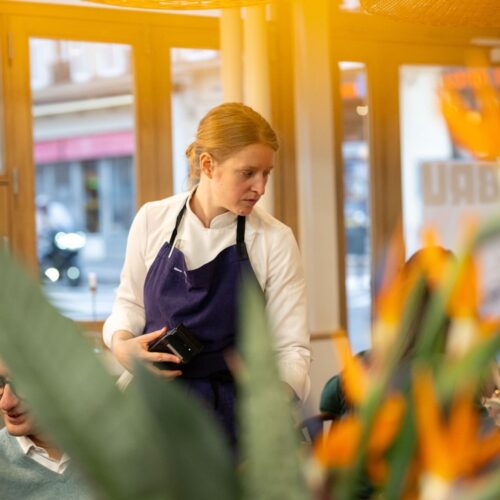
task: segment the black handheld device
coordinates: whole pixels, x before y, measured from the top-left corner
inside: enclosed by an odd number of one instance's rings
[[[186,326],[181,323],[173,329],[168,331],[150,344],[148,350],[151,352],[159,352],[172,353],[179,357],[182,363],[185,364],[189,363],[193,358],[203,350],[203,345]]]

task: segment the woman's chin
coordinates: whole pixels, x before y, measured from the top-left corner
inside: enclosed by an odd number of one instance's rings
[[[236,211],[235,213],[240,216],[247,216],[252,212],[253,208],[253,206],[251,207],[239,207]]]

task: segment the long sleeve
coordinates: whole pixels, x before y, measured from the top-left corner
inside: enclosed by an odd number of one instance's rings
[[[298,247],[291,230],[287,226],[282,226],[278,235],[274,237],[269,252],[269,260],[268,273],[265,289],[268,317],[275,336],[275,346],[282,379],[291,386],[299,398],[304,401],[310,390],[309,370],[310,366],[310,336],[308,331],[305,280]]]
[[[147,270],[145,260],[145,250],[147,243],[147,223],[146,214],[147,206],[143,206],[139,211],[134,219],[129,233],[124,264],[116,297],[111,314],[105,322],[103,332],[104,343],[110,348],[113,333],[118,330],[126,330],[136,335],[142,334],[144,328],[145,320],[143,297],[143,288]]]

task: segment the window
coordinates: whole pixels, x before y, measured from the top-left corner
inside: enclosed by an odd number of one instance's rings
[[[135,147],[131,48],[127,45],[31,38],[30,43],[32,104],[36,190],[37,251],[41,282],[49,298],[65,314],[77,320],[102,320],[109,314],[114,292],[119,280],[129,227],[135,211],[134,151]],[[91,300],[88,282],[96,276],[100,300]]]
[[[339,62],[342,106],[342,149],[344,188],[344,219],[346,250],[345,264],[348,329],[352,348],[354,352],[367,349],[370,345],[371,297],[370,293],[371,285],[370,274],[371,270],[370,239],[370,194],[368,116],[369,107],[367,97],[367,72],[364,64],[355,62]]]
[[[0,206],[9,208],[11,213],[3,210],[0,231],[11,236],[11,249],[38,270],[42,286],[48,297],[64,315],[84,323],[86,329],[101,329],[97,324],[109,315],[123,264],[127,237],[131,222],[139,206],[148,201],[159,199],[173,193],[172,142],[172,94],[184,96],[184,110],[193,124],[221,96],[218,72],[218,20],[210,16],[184,16],[143,12],[139,20],[134,12],[123,11],[125,22],[115,22],[109,10],[61,6],[58,18],[51,17],[53,11],[41,5],[24,4],[16,7],[8,27],[12,37],[12,60],[5,78],[9,105],[5,121],[13,125],[5,130],[7,155],[16,167],[14,182],[0,174]],[[97,281],[97,293],[93,294],[90,285]],[[189,107],[188,98],[200,97]],[[191,84],[197,88],[189,95]],[[177,77],[183,88],[174,82]]]
[[[222,101],[222,91],[220,77],[220,56],[218,51],[214,50],[171,48],[172,96],[173,165],[174,193],[185,191],[189,188],[189,167],[185,152],[186,147],[194,140],[197,127],[200,119],[205,115],[208,110]]]
[[[403,65],[400,72],[401,125],[404,216],[404,230],[408,256],[422,245],[422,231],[428,227],[437,232],[439,244],[458,252],[467,222],[476,219],[485,219],[495,213],[500,213],[500,180],[498,163],[484,160],[492,154],[487,152],[498,144],[498,129],[488,127],[487,113],[491,111],[488,106],[497,106],[500,101],[500,68],[483,69],[460,66],[418,65]],[[479,259],[484,295],[484,314],[493,314],[498,317],[500,309],[500,272],[497,264],[500,257],[500,248],[498,243],[486,246]],[[489,102],[483,101],[480,93],[486,89],[490,95]]]

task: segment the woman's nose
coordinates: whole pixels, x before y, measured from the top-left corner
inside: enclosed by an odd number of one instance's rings
[[[260,196],[264,194],[267,181],[267,176],[263,175],[258,175],[260,176],[256,176],[255,181],[253,187],[254,191]]]

